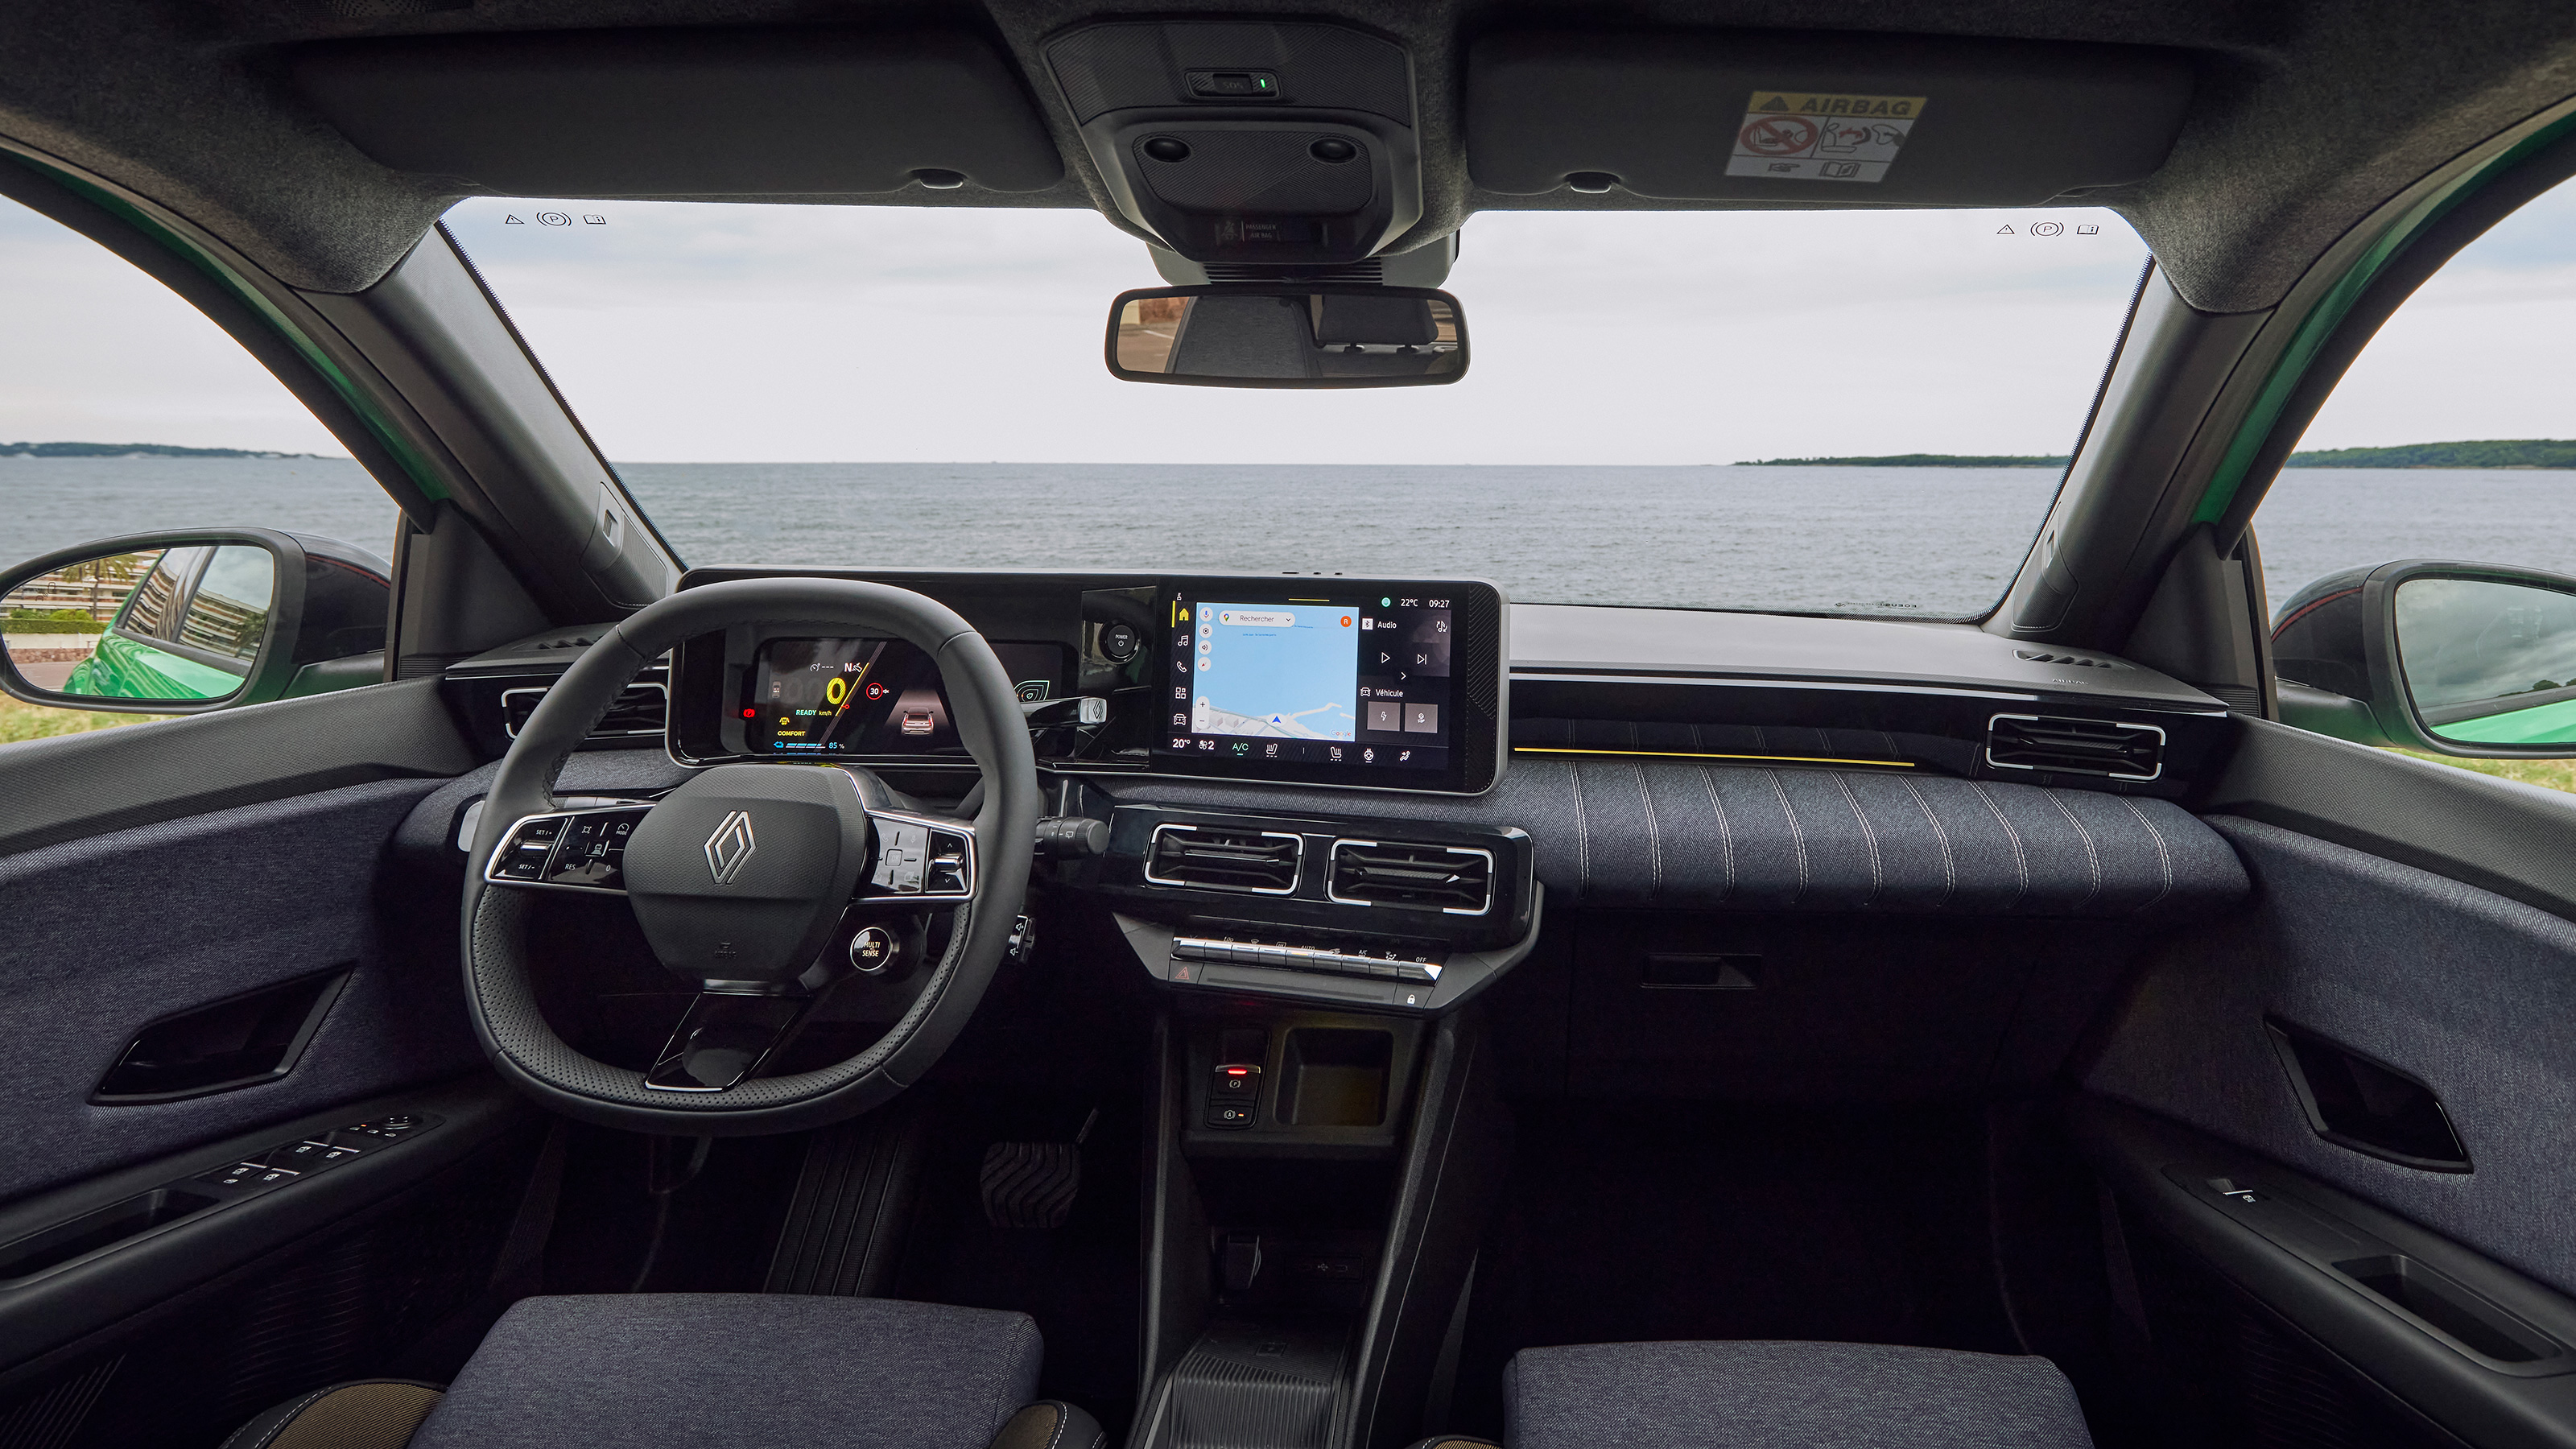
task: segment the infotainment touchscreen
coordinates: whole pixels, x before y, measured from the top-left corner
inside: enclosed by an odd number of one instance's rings
[[[1252,587],[1258,580],[1211,580],[1169,588],[1163,601],[1165,725],[1154,738],[1157,767],[1185,772],[1410,788],[1482,789],[1496,760],[1500,604],[1490,585],[1301,579],[1289,590]],[[1471,668],[1464,633],[1483,634]]]

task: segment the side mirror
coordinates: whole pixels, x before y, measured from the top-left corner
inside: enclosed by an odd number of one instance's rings
[[[1468,345],[1463,313],[1454,297],[1434,289],[1290,282],[1229,284],[1130,291],[1114,300],[1109,320],[1105,359],[1112,374],[1125,381],[1253,388],[1344,388],[1437,385],[1458,382],[1468,367]]]
[[[2347,738],[2460,757],[2576,757],[2576,578],[2507,566],[2413,560],[2348,571],[2311,584],[2285,606],[2273,638],[2286,722]]]
[[[388,564],[352,546],[262,529],[217,529],[127,536],[58,551],[0,571],[0,690],[24,702],[50,707],[169,714],[193,714],[380,680],[390,586]]]

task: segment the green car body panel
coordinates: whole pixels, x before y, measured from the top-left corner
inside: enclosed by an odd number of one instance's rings
[[[105,698],[172,700],[211,700],[226,697],[242,689],[246,677],[186,659],[120,633],[110,632],[103,636],[94,654],[71,672],[63,688],[64,693]]]

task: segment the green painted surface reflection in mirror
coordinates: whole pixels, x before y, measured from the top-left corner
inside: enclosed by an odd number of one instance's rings
[[[244,687],[266,635],[277,589],[274,559],[265,549],[247,545],[196,545],[144,553],[104,556],[51,572],[14,590],[0,605],[11,663],[28,683],[69,696],[100,700],[213,701],[231,696]]]
[[[2538,587],[2464,579],[2414,578],[2399,585],[2394,605],[2399,658],[2416,709],[2433,736],[2465,743],[2517,746],[2576,745],[2576,595]]]

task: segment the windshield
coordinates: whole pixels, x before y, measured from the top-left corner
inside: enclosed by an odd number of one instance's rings
[[[1451,387],[1302,392],[1142,386],[1113,379],[1101,362],[1107,306],[1119,290],[1160,285],[1145,246],[1088,212],[470,199],[446,221],[656,526],[688,564],[1229,570],[1485,575],[1520,600],[1968,618],[1989,611],[2011,579],[2054,495],[2146,257],[2136,233],[2108,210],[1851,212],[1487,213],[1469,223],[1446,288],[1461,300],[1474,348],[1468,376]]]

